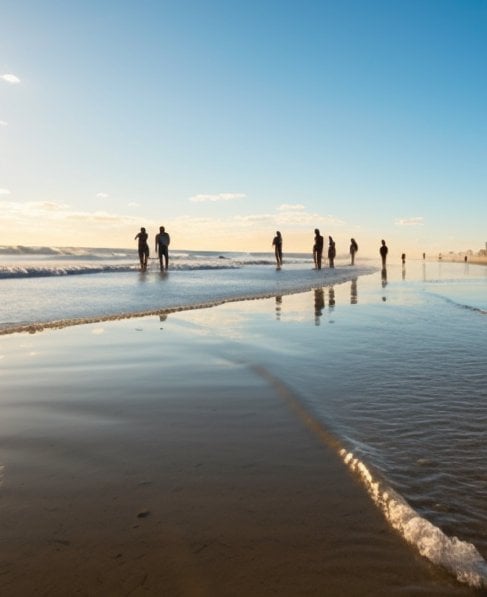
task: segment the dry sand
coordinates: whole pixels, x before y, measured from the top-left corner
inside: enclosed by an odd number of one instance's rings
[[[109,323],[102,332],[94,326],[1,338],[2,372],[0,462],[3,466],[0,530],[0,594],[4,596],[49,595],[278,596],[467,595],[472,593],[421,558],[397,537],[315,426],[310,425],[292,394],[261,371],[227,358],[188,329],[183,333],[167,324],[163,343],[156,335],[159,323],[150,319],[138,325],[133,322]],[[172,319],[184,321],[184,313]]]

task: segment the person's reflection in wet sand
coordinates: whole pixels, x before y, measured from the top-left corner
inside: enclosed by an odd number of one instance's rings
[[[161,324],[164,323],[167,320],[168,314],[161,314],[160,313],[159,318]],[[160,330],[164,329],[161,325]]]
[[[280,321],[281,317],[282,307],[282,296],[278,295],[275,298],[275,310],[276,320]]]
[[[358,302],[357,280],[357,279],[358,278],[354,278],[351,280],[350,295],[350,303],[353,304],[357,304]]]
[[[405,280],[406,278],[406,268],[404,263],[402,266],[402,280]]]
[[[317,326],[319,326],[321,322],[320,320],[325,304],[324,292],[323,288],[316,288],[314,291],[314,302],[315,324]]]
[[[328,298],[329,310],[331,313],[334,309],[335,305],[335,292],[333,287],[332,285],[329,289],[328,294]]]
[[[382,287],[384,290],[387,285],[387,272],[386,268],[383,268],[381,271],[381,281]],[[383,296],[382,299],[385,303],[386,299],[386,296]]]

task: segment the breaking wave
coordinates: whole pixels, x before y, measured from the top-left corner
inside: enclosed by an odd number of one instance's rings
[[[72,264],[63,266],[0,266],[0,279],[36,278],[41,277],[50,277],[91,274],[104,273],[118,273],[138,271],[140,268],[138,264],[100,265],[81,265]],[[187,264],[177,264],[171,265],[171,270],[176,270],[180,271],[238,269],[240,266],[236,264],[186,263]]]

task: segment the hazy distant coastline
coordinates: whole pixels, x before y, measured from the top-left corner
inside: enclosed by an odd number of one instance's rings
[[[485,265],[487,265],[487,255],[470,255],[465,253],[463,254],[442,254],[441,261],[450,262],[464,262],[467,257],[467,263]]]

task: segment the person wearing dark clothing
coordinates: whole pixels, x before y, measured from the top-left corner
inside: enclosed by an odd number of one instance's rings
[[[168,269],[169,258],[168,253],[168,247],[170,243],[170,236],[165,230],[165,226],[160,226],[159,231],[155,238],[155,249],[158,255],[160,264],[160,270]],[[164,265],[163,262],[163,257],[164,259]]]
[[[319,228],[314,230],[315,233],[313,249],[313,256],[315,265],[315,269],[321,269],[324,239],[320,234]]]
[[[334,260],[336,256],[336,247],[335,242],[331,236],[329,236],[328,258],[329,262],[329,266],[330,268],[334,268]]]
[[[145,228],[141,226],[140,232],[135,236],[135,240],[139,239],[138,240],[138,251],[141,269],[141,271],[145,271],[147,268],[147,261],[149,256],[148,235]]]
[[[355,259],[355,255],[358,250],[358,245],[354,238],[351,238],[350,245],[350,249],[351,265],[354,265]]]
[[[388,252],[388,248],[386,245],[385,239],[381,241],[381,246],[379,250],[381,256],[382,262],[382,267],[385,268],[386,266],[386,260]]]
[[[275,255],[277,268],[280,269],[282,265],[282,236],[280,231],[276,231],[276,235],[273,240],[272,244],[274,248]]]

